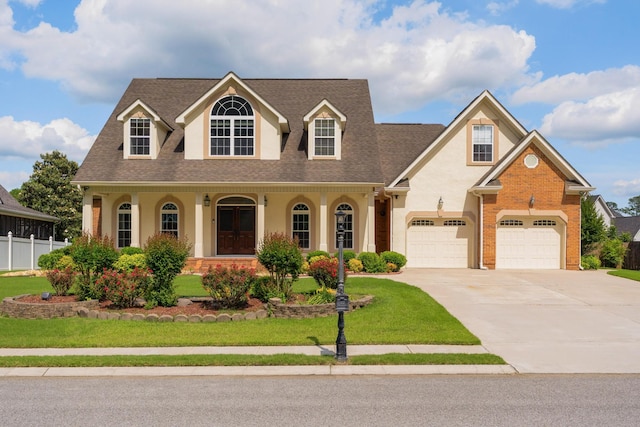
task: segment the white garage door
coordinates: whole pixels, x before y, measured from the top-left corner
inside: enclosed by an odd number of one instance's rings
[[[561,269],[563,253],[562,248],[563,224],[561,220],[550,219],[512,218],[501,220],[498,225],[496,239],[496,268],[503,269]]]
[[[472,227],[468,220],[460,219],[413,219],[409,225],[407,233],[407,266],[423,268],[469,268],[469,251],[472,233]]]

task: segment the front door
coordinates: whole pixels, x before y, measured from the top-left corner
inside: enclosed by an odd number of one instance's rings
[[[217,255],[255,255],[255,206],[229,206],[223,205],[217,207]]]

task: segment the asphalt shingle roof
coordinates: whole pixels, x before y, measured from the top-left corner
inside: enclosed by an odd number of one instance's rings
[[[58,218],[43,213],[30,208],[25,207],[20,204],[5,188],[0,185],[0,213],[7,214],[11,216],[30,218],[53,222],[57,221]]]
[[[177,183],[271,183],[328,182],[382,184],[383,174],[376,142],[376,131],[367,80],[357,79],[243,79],[242,81],[279,112],[288,120],[291,131],[286,137],[280,160],[230,159],[184,160],[184,132],[174,120],[221,80],[215,79],[134,79],[126,90],[77,172],[74,182],[84,184],[95,182],[134,183],[140,182]],[[175,130],[169,134],[156,160],[125,160],[122,153],[123,125],[115,118],[138,99],[150,107]],[[342,143],[342,160],[308,160],[306,149],[307,137],[302,118],[323,100],[327,100],[347,117]],[[384,164],[390,173],[397,168],[395,159]]]

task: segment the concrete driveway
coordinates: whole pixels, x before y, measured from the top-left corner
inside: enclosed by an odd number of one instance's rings
[[[487,350],[502,357],[520,373],[640,373],[640,283],[607,275],[605,271],[505,271],[430,269],[407,269],[403,274],[393,278],[419,287],[431,295],[480,339]]]

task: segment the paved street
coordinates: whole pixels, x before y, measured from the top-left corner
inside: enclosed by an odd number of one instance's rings
[[[419,286],[443,305],[480,339],[487,350],[501,356],[520,373],[640,373],[640,283],[607,275],[605,271],[508,271],[410,269],[393,279]]]
[[[485,376],[465,375],[461,376],[345,377],[303,377],[141,378],[0,378],[0,420],[7,426],[204,426],[448,426],[636,426],[640,415],[640,376],[636,375],[531,375]]]

